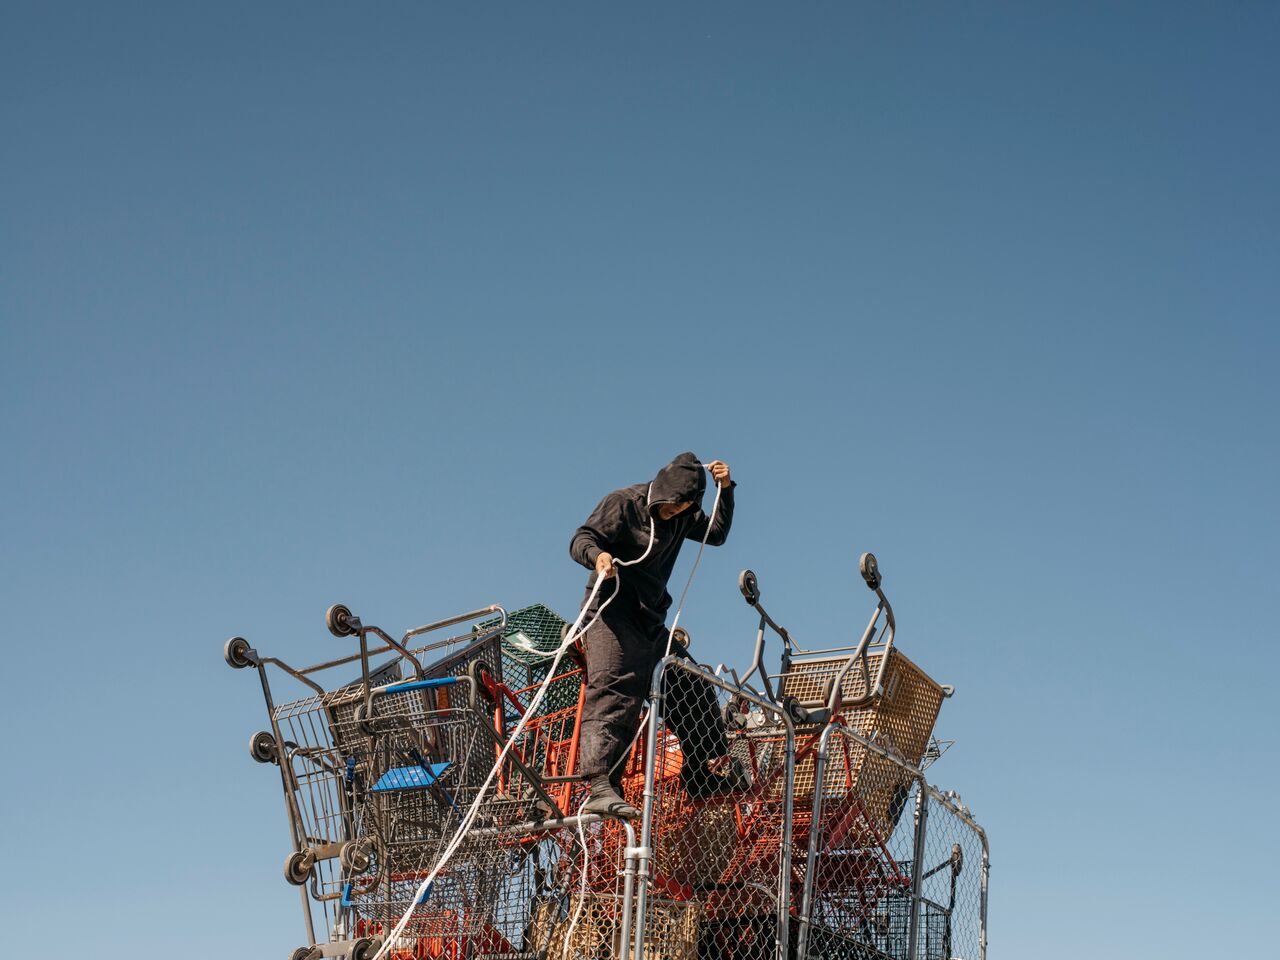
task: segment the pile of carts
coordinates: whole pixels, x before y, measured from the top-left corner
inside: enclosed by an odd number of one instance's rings
[[[745,675],[670,656],[655,669],[649,707],[621,776],[623,792],[645,814],[639,824],[577,814],[587,794],[577,766],[583,688],[581,659],[571,652],[548,677],[566,622],[542,605],[509,613],[495,606],[418,627],[396,639],[337,605],[325,615],[330,631],[359,647],[345,657],[299,669],[257,652],[240,636],[228,641],[223,654],[232,667],[257,669],[271,725],[249,740],[253,760],[278,767],[293,845],[283,862],[284,879],[299,887],[309,941],[290,960],[326,957],[475,960],[790,960],[948,960],[985,957],[987,862],[986,836],[957,798],[931,787],[922,771],[942,750],[931,731],[948,688],[938,685],[894,647],[894,618],[873,556],[863,555],[861,572],[878,603],[857,643],[802,649],[762,607],[758,580],[747,570],[739,580],[743,596],[760,616],[753,659]],[[685,749],[663,721],[687,696],[716,697],[718,730],[706,732],[727,748],[714,767],[734,789],[705,798],[690,798],[680,777]],[[488,780],[478,815],[433,883],[421,890]],[[276,670],[307,690],[303,698],[276,704],[270,682]],[[766,636],[782,641],[780,669],[765,667]],[[405,915],[409,917],[393,943],[385,942]]]

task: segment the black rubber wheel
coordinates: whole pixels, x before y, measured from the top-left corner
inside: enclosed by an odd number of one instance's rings
[[[468,666],[467,672],[474,685],[477,695],[486,702],[492,704],[494,700],[484,681],[484,677],[492,678],[492,672],[489,667],[484,661],[477,659]]]
[[[339,861],[344,868],[353,873],[363,873],[367,871],[371,862],[370,854],[363,844],[357,841],[351,841],[343,844],[339,852]]]
[[[249,751],[252,759],[259,763],[272,763],[277,761],[276,748],[276,739],[270,731],[258,731],[251,738],[249,744]]]
[[[224,646],[224,659],[229,666],[235,669],[242,669],[254,665],[254,661],[249,655],[251,648],[246,638],[236,636],[229,639]]]
[[[308,947],[302,947],[295,950],[290,956],[290,960],[309,960],[312,956],[314,948]]]
[[[372,960],[380,947],[382,942],[380,938],[361,938],[353,944],[350,955],[350,960]]]
[[[352,615],[348,607],[342,604],[334,604],[326,610],[325,619],[327,627],[332,634],[337,637],[350,636],[356,632],[350,623]]]
[[[286,881],[295,886],[301,886],[305,884],[310,876],[314,863],[309,853],[305,852],[296,852],[289,855],[286,859],[284,867],[284,874]]]
[[[879,589],[882,581],[878,567],[878,563],[874,554],[868,552],[862,554],[859,561],[859,571],[870,589],[875,590]]]
[[[759,603],[760,597],[760,593],[757,578],[753,571],[746,569],[740,574],[739,581],[739,588],[747,603],[753,606]]]

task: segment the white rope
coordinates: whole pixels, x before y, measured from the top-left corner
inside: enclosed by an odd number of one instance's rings
[[[590,799],[589,795],[583,801],[578,810],[577,834],[583,851],[583,860],[580,874],[579,899],[566,934],[561,956],[561,960],[568,960],[568,953],[572,942],[573,934],[579,921],[586,902],[587,888],[587,878],[589,867],[589,852],[584,827],[581,819],[583,810]]]
[[[677,606],[668,637],[664,657],[670,655],[674,635],[677,628],[685,600],[692,583],[716,517],[721,495],[721,487],[717,483],[712,511],[707,521],[706,529],[693,565]]]
[[[564,655],[577,639],[599,620],[604,611],[619,594],[621,587],[621,573],[614,569],[615,590],[599,608],[586,626],[582,626],[582,620],[598,596],[603,579],[598,573],[589,595],[573,624],[556,650],[546,675],[499,754],[494,765],[437,863],[416,890],[405,912],[383,942],[372,960],[382,960],[402,934],[418,905],[424,901],[437,877],[456,852],[473,823],[493,780],[530,719],[534,716],[546,693]],[[720,488],[718,484],[712,512],[693,568],[684,588],[668,638],[667,649],[669,653],[679,616],[715,519],[720,499]],[[614,568],[635,565],[647,558],[656,543],[654,518],[650,510],[649,525],[649,542],[644,552],[632,561],[614,560]],[[646,502],[652,490],[650,483]],[[586,852],[584,836],[584,857]]]

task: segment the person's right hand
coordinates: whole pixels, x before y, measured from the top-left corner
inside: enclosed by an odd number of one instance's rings
[[[608,579],[614,577],[616,573],[616,569],[612,555],[607,552],[601,552],[598,556],[595,562],[595,569],[599,578],[604,579]]]

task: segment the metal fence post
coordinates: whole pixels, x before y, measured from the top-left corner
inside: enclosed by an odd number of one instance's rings
[[[659,663],[655,669],[649,700],[649,714],[646,727],[644,797],[643,802],[641,837],[637,857],[638,869],[637,873],[638,887],[634,919],[635,927],[632,960],[644,960],[644,934],[647,921],[648,895],[651,876],[652,851],[652,832],[655,795],[657,740],[663,694],[662,689],[667,668],[674,658],[669,656]],[[621,932],[621,937],[625,938],[628,932],[624,928]]]
[[[983,848],[980,875],[980,900],[979,933],[980,960],[985,960],[987,952],[987,920],[989,871],[990,867],[989,854],[985,833],[982,835]]]
[[[831,735],[836,731],[837,727],[831,723],[821,732],[814,768],[815,791],[810,820],[809,837],[798,929],[797,960],[805,960],[807,955],[813,899],[814,876],[816,868],[821,816],[823,805],[823,785]]]
[[[928,808],[928,791],[924,778],[919,778],[913,846],[908,952],[908,960],[917,960],[923,874],[923,860],[927,830]]]
[[[791,719],[782,714],[786,729],[786,750],[784,768],[784,797],[782,842],[780,862],[777,949],[778,960],[788,960],[789,923],[791,898],[791,859],[795,765],[795,732]]]

